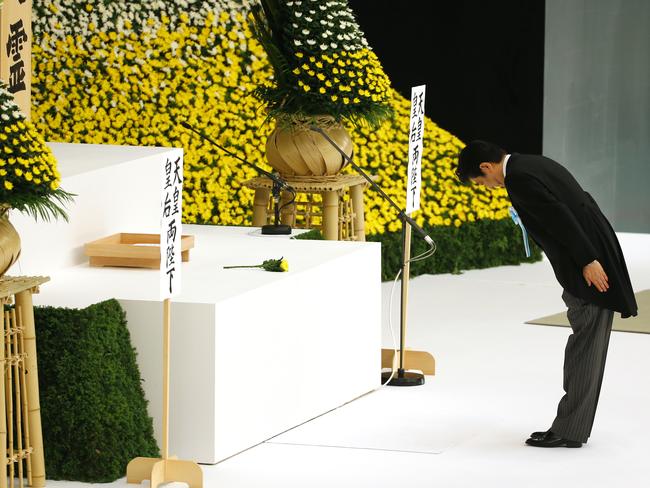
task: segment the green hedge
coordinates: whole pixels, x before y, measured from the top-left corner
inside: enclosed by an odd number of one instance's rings
[[[411,277],[423,274],[458,273],[470,269],[478,269],[506,265],[517,265],[523,262],[533,262],[541,260],[541,251],[531,240],[531,258],[526,258],[520,229],[510,219],[496,220],[485,219],[473,222],[468,222],[458,227],[447,227],[439,226],[425,227],[425,230],[437,244],[437,251],[432,257],[423,261],[411,263]],[[395,232],[369,236],[368,241],[382,242],[382,280],[393,280],[400,267],[401,263],[402,236],[401,232]],[[413,232],[411,256],[415,256],[425,251],[429,246]]]
[[[158,457],[159,452],[153,433],[152,420],[148,415],[134,348],[131,344],[124,311],[116,300],[109,300],[80,310],[49,307],[35,307],[40,395],[47,478],[94,482],[108,482],[125,476],[127,463],[136,456]]]
[[[533,262],[541,260],[541,250],[531,241],[531,258],[526,258],[520,229],[512,223],[511,219],[495,220],[486,219],[473,222],[468,222],[458,227],[437,226],[425,227],[427,232],[437,244],[437,251],[431,258],[411,264],[411,277],[423,274],[459,273],[463,270],[485,268],[506,265],[517,265],[523,262]],[[402,232],[389,232],[367,236],[367,241],[382,242],[382,281],[393,280],[401,265],[402,241]],[[411,256],[415,256],[425,251],[429,246],[413,232]],[[323,239],[319,231],[313,230],[295,237],[299,239]]]

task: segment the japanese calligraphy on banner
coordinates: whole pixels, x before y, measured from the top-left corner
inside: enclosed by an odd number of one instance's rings
[[[181,289],[181,271],[182,257],[181,253],[182,215],[183,169],[183,152],[180,148],[167,153],[163,162],[162,177],[160,244],[161,254],[160,277],[160,289],[161,301],[180,294]]]
[[[406,186],[407,196],[406,214],[409,215],[420,208],[421,170],[423,143],[424,121],[425,85],[412,87],[409,140],[409,155]]]
[[[31,104],[31,57],[32,31],[31,26],[32,12],[32,0],[4,0],[0,9],[0,77],[7,85],[8,91],[12,93],[18,106],[28,119],[30,118]]]

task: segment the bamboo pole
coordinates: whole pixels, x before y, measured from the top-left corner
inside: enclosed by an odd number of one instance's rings
[[[8,457],[10,458],[9,467],[9,487],[14,488],[14,464],[13,460],[14,454],[13,404],[13,388],[12,383],[13,379],[12,374],[13,369],[12,366],[13,358],[11,345],[12,339],[11,335],[13,332],[11,325],[10,313],[7,311],[5,314],[5,320],[8,325],[8,329],[9,333],[5,340],[6,355],[8,366],[6,369],[6,396],[7,412],[8,434],[9,439],[8,446]]]
[[[31,444],[28,418],[29,414],[29,405],[27,393],[26,378],[26,358],[22,363],[21,374],[22,396],[22,405],[23,417],[25,420],[23,426],[25,438],[25,446],[26,450],[30,450]],[[17,306],[18,322],[23,330],[20,336],[20,348],[19,352],[24,355],[25,354],[24,333],[24,323],[22,317],[22,309]],[[28,485],[32,486],[32,476],[31,453],[26,451],[25,458],[25,462],[27,474],[27,481]]]
[[[11,318],[14,330],[13,339],[13,347],[15,358],[13,365],[14,373],[14,392],[15,396],[14,400],[15,410],[16,434],[17,447],[18,455],[17,459],[19,484],[20,488],[24,488],[23,469],[23,458],[22,419],[21,396],[22,398],[20,372],[23,360],[20,355],[18,344],[18,335],[22,332],[19,327],[20,324],[17,322],[16,309],[11,309]]]
[[[3,344],[0,348],[0,363],[3,374],[2,380],[0,382],[0,465],[1,469],[0,474],[0,488],[7,488],[7,425],[6,406],[5,402],[6,398],[5,393],[5,378],[4,373],[6,369],[5,352],[5,348],[4,343],[7,339],[5,332],[7,328],[6,325],[5,315],[4,313],[1,322],[0,336],[3,338]],[[4,312],[4,305],[1,306]]]
[[[363,192],[365,185],[363,184],[359,184],[350,187],[350,197],[352,201],[353,221],[354,236],[356,241],[362,242],[365,241],[365,222]]]
[[[404,369],[404,356],[407,326],[408,293],[410,273],[411,241],[411,226],[405,223],[404,224],[404,253],[403,260],[404,264],[403,273],[401,279],[401,323],[400,346],[400,369]]]
[[[168,448],[169,411],[169,381],[170,367],[169,363],[170,353],[170,331],[171,309],[171,300],[168,298],[164,300],[163,327],[164,328],[163,335],[163,453],[163,460],[167,460],[169,455]]]
[[[339,194],[335,191],[324,191],[322,194],[323,209],[322,232],[325,240],[338,240],[339,236],[338,233],[339,227],[338,223],[339,217]]]
[[[253,209],[253,216],[252,227],[261,227],[267,224],[267,211],[269,203],[270,189],[264,188],[257,188],[255,191]]]
[[[36,343],[36,335],[33,310],[33,304],[31,290],[25,290],[15,295],[16,307],[20,307],[22,311],[24,344],[26,356],[25,360],[27,391],[30,406],[27,421],[29,422],[30,438],[32,445],[32,487],[37,488],[44,487],[46,478],[40,407]]]

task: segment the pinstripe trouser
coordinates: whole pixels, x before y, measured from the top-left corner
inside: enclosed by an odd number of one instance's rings
[[[565,394],[559,403],[556,417],[551,428],[554,433],[566,439],[585,443],[591,433],[602,382],[613,318],[613,312],[571,295],[565,290],[561,296],[568,308],[567,314],[573,333],[569,336],[565,351],[564,374],[564,386]]]

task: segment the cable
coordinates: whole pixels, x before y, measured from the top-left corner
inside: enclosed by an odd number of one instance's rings
[[[392,307],[394,292],[395,291],[397,282],[402,272],[401,268],[396,275],[392,287],[389,300],[389,311],[388,320],[389,328],[393,343],[394,354],[393,359],[393,364],[391,364],[391,374],[389,378],[386,382],[381,385],[381,388],[389,384],[392,380],[395,374],[394,362],[398,352],[397,346],[397,342],[395,337],[394,330],[392,324]]]
[[[386,386],[391,382],[395,375],[394,362],[398,352],[392,321],[392,309],[394,292],[396,288],[397,282],[402,272],[401,268],[396,275],[392,287],[389,300],[389,313],[388,320],[389,328],[393,344],[394,355],[393,358],[393,364],[391,364],[391,374],[387,381],[380,386],[380,388]],[[437,246],[433,240],[433,245],[430,245],[428,249],[422,253],[408,260],[406,264],[420,261],[430,258],[437,250]]]

